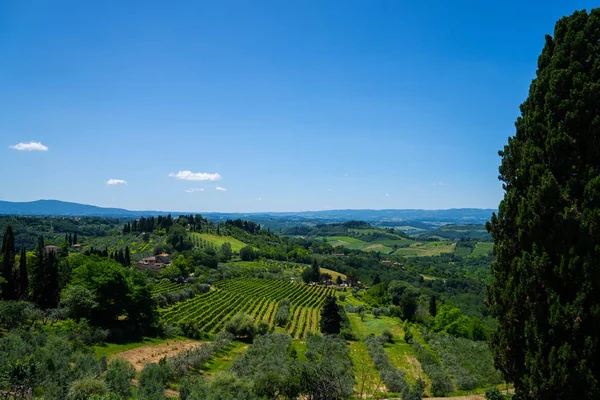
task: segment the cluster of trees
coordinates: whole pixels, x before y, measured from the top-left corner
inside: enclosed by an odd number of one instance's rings
[[[78,243],[81,237],[103,237],[113,233],[118,229],[120,224],[119,220],[111,218],[89,217],[82,218],[17,216],[0,216],[0,236],[4,233],[8,225],[12,226],[15,236],[15,245],[17,249],[24,248],[28,250],[33,250],[37,243],[39,236],[43,235],[48,243],[60,246],[63,241],[72,245]],[[68,234],[71,235],[72,244],[70,243]]]
[[[260,225],[250,221],[238,219],[234,220],[226,220],[225,225],[227,227],[231,226],[239,228],[248,233],[253,235],[257,234],[262,230]]]
[[[124,251],[120,250],[110,253],[109,257],[114,260],[118,262],[125,267],[127,267],[131,266],[131,258],[130,251],[128,246],[126,246]]]
[[[69,243],[69,245],[73,245],[78,244],[78,239],[77,232],[73,233],[70,232],[65,234],[65,242]]]

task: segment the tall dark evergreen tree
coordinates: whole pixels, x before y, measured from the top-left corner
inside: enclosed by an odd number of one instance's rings
[[[507,381],[514,382],[516,399],[599,399],[600,394],[600,297],[597,293],[600,281],[600,7],[589,13],[581,11],[557,21],[553,37],[548,35],[542,53],[538,59],[537,77],[532,82],[527,100],[521,106],[521,114],[516,123],[516,133],[501,152],[500,177],[505,193],[497,214],[487,226],[495,242],[494,249],[496,259],[492,267],[493,280],[488,290],[490,307],[500,323],[491,341],[496,363]]]
[[[435,295],[432,295],[429,302],[429,312],[432,317],[435,317],[437,314],[437,300]]]
[[[341,317],[335,296],[328,296],[325,301],[321,312],[320,327],[320,331],[324,334],[339,334],[341,327]]]
[[[35,249],[34,256],[34,262],[31,268],[31,272],[30,287],[33,301],[38,305],[42,302],[43,296],[43,290],[45,275],[45,258],[44,239],[42,235],[38,239],[38,243]]]
[[[59,272],[57,255],[55,251],[46,250],[44,246],[44,240],[41,235],[38,240],[38,244],[35,251],[35,261],[32,267],[30,284],[32,299],[37,305],[44,309],[56,307],[58,303],[59,287]]]
[[[27,267],[27,257],[25,248],[22,248],[20,253],[19,272],[19,295],[20,299],[24,300],[28,297],[29,283]]]
[[[78,244],[78,237],[76,231],[73,236],[73,240],[72,244],[75,245],[73,244]]]
[[[4,280],[2,287],[2,298],[8,300],[12,300],[16,298],[16,288],[13,270],[15,265],[15,240],[13,231],[11,225],[8,225],[4,234],[1,252],[2,258],[1,271],[1,275]]]
[[[127,268],[128,267],[131,265],[131,260],[129,247],[127,246],[126,245],[124,256],[124,264]]]

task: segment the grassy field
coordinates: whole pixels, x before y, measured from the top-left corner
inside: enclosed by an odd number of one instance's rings
[[[246,244],[235,238],[227,236],[221,236],[214,234],[201,234],[194,232],[191,234],[211,243],[219,248],[225,243],[230,243],[233,251],[238,253],[242,248],[246,246]]]
[[[440,241],[435,241],[431,242],[416,242],[412,244],[408,247],[400,248],[394,252],[394,255],[399,255],[408,257],[429,256],[435,256],[439,255],[443,253],[449,253],[453,252],[456,245],[456,242]]]
[[[326,239],[328,243],[335,247],[341,246],[350,249],[354,250],[371,251],[376,251],[384,253],[389,253],[393,251],[393,249],[385,244],[387,243],[392,246],[395,244],[392,242],[404,243],[404,240],[384,240],[372,242],[366,242],[362,240],[355,238],[347,236],[333,236],[329,237],[323,237],[320,239]]]
[[[325,240],[334,247],[341,246],[351,249],[356,250],[361,250],[368,244],[360,239],[353,238],[348,236],[332,236],[330,237],[325,237],[321,238]]]
[[[346,275],[329,269],[324,268],[320,268],[320,272],[330,274],[334,280],[339,276],[341,276],[342,279],[346,279]]]
[[[491,242],[478,242],[475,248],[470,255],[471,257],[482,256],[486,256],[490,254],[491,254],[493,247],[493,243]]]
[[[231,365],[233,361],[237,356],[241,355],[245,352],[248,347],[248,343],[243,342],[235,340],[224,350],[212,357],[206,365],[204,370],[207,375],[213,375],[218,372],[223,372],[227,370]]]

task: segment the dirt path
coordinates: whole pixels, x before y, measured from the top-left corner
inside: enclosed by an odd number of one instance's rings
[[[197,341],[175,340],[169,342],[157,345],[152,345],[144,346],[122,352],[111,356],[109,359],[120,358],[130,362],[138,372],[142,370],[145,364],[151,362],[158,362],[163,357],[171,357],[176,355],[180,352],[187,349],[195,347],[202,343]]]

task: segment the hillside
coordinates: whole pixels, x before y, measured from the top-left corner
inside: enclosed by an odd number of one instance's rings
[[[122,346],[123,335],[130,335],[127,325],[136,314],[127,299],[145,298],[144,303],[156,311],[142,314],[164,329],[163,335],[193,346],[192,340],[202,340],[211,349],[205,361],[186,374],[200,377],[229,371],[245,357],[265,350],[259,340],[288,341],[300,362],[310,362],[306,352],[316,344],[327,302],[336,301],[341,319],[339,350],[335,363],[351,362],[355,367],[345,370],[355,381],[348,389],[358,396],[379,397],[385,393],[398,395],[404,387],[418,389],[421,381],[426,395],[459,394],[466,390],[482,390],[500,382],[485,341],[495,323],[482,305],[486,295],[484,282],[488,281],[491,243],[464,239],[456,241],[413,238],[400,230],[359,221],[351,221],[288,228],[294,235],[280,236],[253,222],[241,219],[218,221],[199,215],[167,216],[123,220],[95,217],[0,217],[1,230],[10,224],[16,229],[15,242],[28,249],[27,262],[37,262],[36,235],[44,235],[47,243],[56,244],[60,297],[80,289],[83,274],[97,274],[90,282],[90,289],[100,285],[91,296],[117,313],[107,320],[102,320],[105,314],[83,313],[95,324],[109,333],[105,339],[86,339],[97,344],[96,353],[133,360],[140,375],[146,372],[142,359],[157,360],[157,351],[174,364],[182,352],[168,347],[162,339],[154,335],[149,339],[155,349],[147,348],[148,339],[131,337],[132,345]],[[82,312],[79,305],[69,306],[71,300],[66,297],[56,306],[65,307],[65,315]],[[115,291],[126,283],[139,286],[128,296],[120,296]],[[78,247],[71,245],[72,233],[78,233]],[[57,326],[73,323],[58,316]],[[450,232],[466,230],[459,226],[450,226]],[[178,380],[168,383],[176,393]],[[150,262],[139,260],[160,254]],[[114,301],[126,304],[123,309],[114,305]]]

